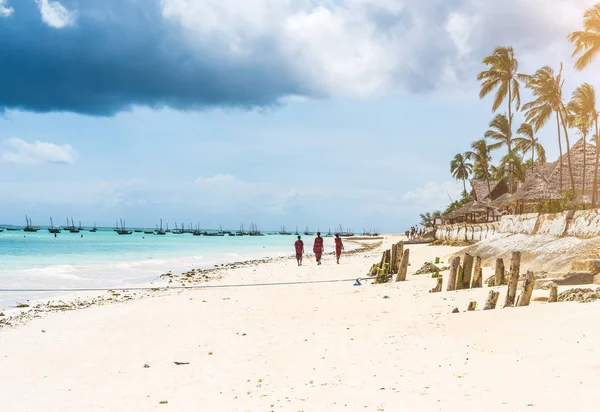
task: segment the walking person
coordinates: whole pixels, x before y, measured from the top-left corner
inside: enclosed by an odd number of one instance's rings
[[[314,241],[313,252],[315,253],[315,257],[318,265],[321,265],[321,259],[324,248],[323,245],[323,239],[321,236],[320,232],[317,232],[317,236]]]
[[[342,252],[343,249],[344,251],[344,247],[342,241],[342,240],[339,235],[340,234],[336,234],[335,237],[335,246],[336,252],[335,250],[336,256],[336,260],[337,264],[339,264],[339,260]]]
[[[302,265],[302,261],[304,250],[304,244],[302,240],[301,241],[301,236],[297,236],[297,240],[298,239],[295,243],[296,259],[299,267],[300,266]]]

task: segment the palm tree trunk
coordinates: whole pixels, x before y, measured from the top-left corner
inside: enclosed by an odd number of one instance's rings
[[[512,104],[512,94],[511,85],[509,81],[508,92],[508,125],[509,123],[508,143],[507,141],[509,159],[512,151],[512,118],[511,114],[512,114],[511,108]],[[514,193],[514,171],[512,163],[509,166],[509,177],[510,189],[511,193]]]
[[[584,141],[583,144],[583,152],[584,150],[583,159],[583,163],[582,184],[582,197],[585,193],[586,185],[585,187],[586,179],[586,174],[587,168],[586,157],[587,131],[585,132],[583,136]]]
[[[594,208],[597,206],[598,196],[597,190],[598,178],[598,168],[600,155],[599,150],[599,140],[598,133],[598,120],[596,117],[595,122],[596,137],[595,146],[596,144],[595,158],[594,181],[593,185],[592,204]]]
[[[563,189],[563,180],[562,171],[563,167],[562,166],[563,156],[561,138],[560,124],[558,111],[556,114],[557,127],[558,135],[559,157],[559,190],[562,195]]]
[[[574,194],[575,194],[575,185],[571,161],[570,150],[570,144],[568,135],[568,131],[564,120],[562,111],[560,111],[560,117],[564,132],[567,146],[567,158],[571,188]],[[563,109],[564,111],[564,106]]]
[[[467,196],[466,185],[466,179],[463,179],[463,198],[465,198],[465,200]]]

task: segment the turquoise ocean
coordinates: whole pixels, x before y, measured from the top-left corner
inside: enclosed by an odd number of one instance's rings
[[[295,236],[283,235],[247,236],[198,236],[168,233],[162,236],[135,232],[130,235],[119,235],[111,229],[99,229],[95,233],[84,231],[77,233],[62,232],[55,237],[44,228],[37,232],[5,231],[0,233],[0,289],[88,288],[117,288],[155,281],[162,274],[170,271],[177,273],[191,269],[207,269],[223,263],[294,255]],[[0,310],[8,309],[17,302],[50,298],[60,293],[38,292],[0,292]],[[314,236],[303,236],[306,251],[311,253]],[[334,250],[334,238],[325,238],[326,251]]]

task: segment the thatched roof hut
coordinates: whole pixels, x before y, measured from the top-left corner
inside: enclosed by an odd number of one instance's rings
[[[559,200],[563,199],[562,195],[553,189],[548,181],[543,177],[539,175],[535,175],[526,180],[523,184],[511,198],[516,201],[529,202]]]
[[[509,193],[506,193],[491,202],[490,203],[491,206],[507,206],[515,202],[516,201],[513,197],[513,195]]]
[[[488,180],[472,179],[470,182],[474,196],[477,201],[493,200],[508,192],[509,188],[508,183],[503,179],[499,181],[490,181],[488,186]]]
[[[593,186],[595,163],[595,156],[596,146],[588,142],[585,145],[585,151],[583,139],[579,139],[570,149],[571,164],[573,169],[573,174],[575,189],[575,193],[581,193],[583,188],[586,193],[591,194],[593,190]],[[534,171],[538,174],[544,177],[548,182],[552,190],[559,193],[571,189],[570,177],[569,173],[567,153],[564,153],[562,157],[554,162],[541,166],[536,165]],[[562,186],[561,183],[561,177],[560,166],[562,163]],[[583,186],[583,176],[585,173],[585,189]]]
[[[567,204],[568,209],[569,208],[587,207],[592,204],[592,200],[590,196],[586,195],[581,195],[576,198]]]

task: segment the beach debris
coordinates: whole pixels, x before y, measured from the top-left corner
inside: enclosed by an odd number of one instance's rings
[[[592,302],[600,298],[600,288],[596,289],[595,291],[590,288],[574,288],[563,292],[558,295],[558,302],[576,302],[587,303]]]
[[[558,288],[556,284],[557,283],[552,282],[549,286],[549,292],[548,303],[554,303],[558,301]]]
[[[187,365],[191,363],[188,362],[182,362],[174,361],[175,365]]]
[[[529,306],[531,298],[536,281],[534,274],[530,271],[528,271],[525,276],[525,280],[523,286],[523,291],[519,296],[517,300],[516,305],[518,307]]]
[[[483,310],[492,310],[496,308],[498,298],[500,293],[498,291],[490,290],[484,307]]]
[[[150,365],[149,364],[145,364],[144,363],[143,368],[150,368]]]
[[[459,309],[455,307],[452,311],[452,313],[460,313]]]
[[[43,333],[47,333],[45,332],[47,331],[42,329],[41,332]]]
[[[406,249],[403,253],[402,259],[399,267],[398,272],[396,279],[396,282],[400,281],[404,281],[406,280],[407,272],[409,264],[410,249]]]
[[[23,303],[19,303],[14,307],[19,308],[27,308],[31,306],[28,304]]]
[[[388,299],[391,298],[387,295],[384,295],[383,298],[384,299]]]
[[[471,286],[471,278],[472,276],[474,259],[472,255],[466,253],[463,260],[463,264],[462,289],[469,289]]]
[[[213,353],[214,352],[210,351],[209,350],[208,355],[213,355]]]
[[[6,315],[2,312],[0,312],[0,317],[4,317]]]
[[[495,271],[494,278],[494,285],[496,286],[500,286],[506,283],[505,274],[505,269],[504,262],[502,258],[498,258],[496,261]]]
[[[451,262],[449,277],[447,287],[447,291],[451,291],[455,290],[456,280],[459,264],[460,266],[460,257],[455,257]]]
[[[470,301],[468,305],[467,311],[475,311],[476,309],[477,302],[475,301]]]
[[[158,403],[160,404],[168,404],[168,401],[167,400],[163,400]]]
[[[432,273],[436,273],[440,272],[440,268],[431,262],[425,262],[421,268],[414,273],[416,275],[427,274]]]
[[[442,291],[443,278],[442,276],[438,276],[436,286],[429,291],[429,293],[437,293]]]
[[[508,290],[505,301],[504,307],[513,307],[515,302],[518,281],[519,279],[521,252],[517,251],[512,253],[510,270],[509,274],[508,285]]]
[[[440,263],[440,258],[438,257],[435,258],[435,263],[436,265]]]

